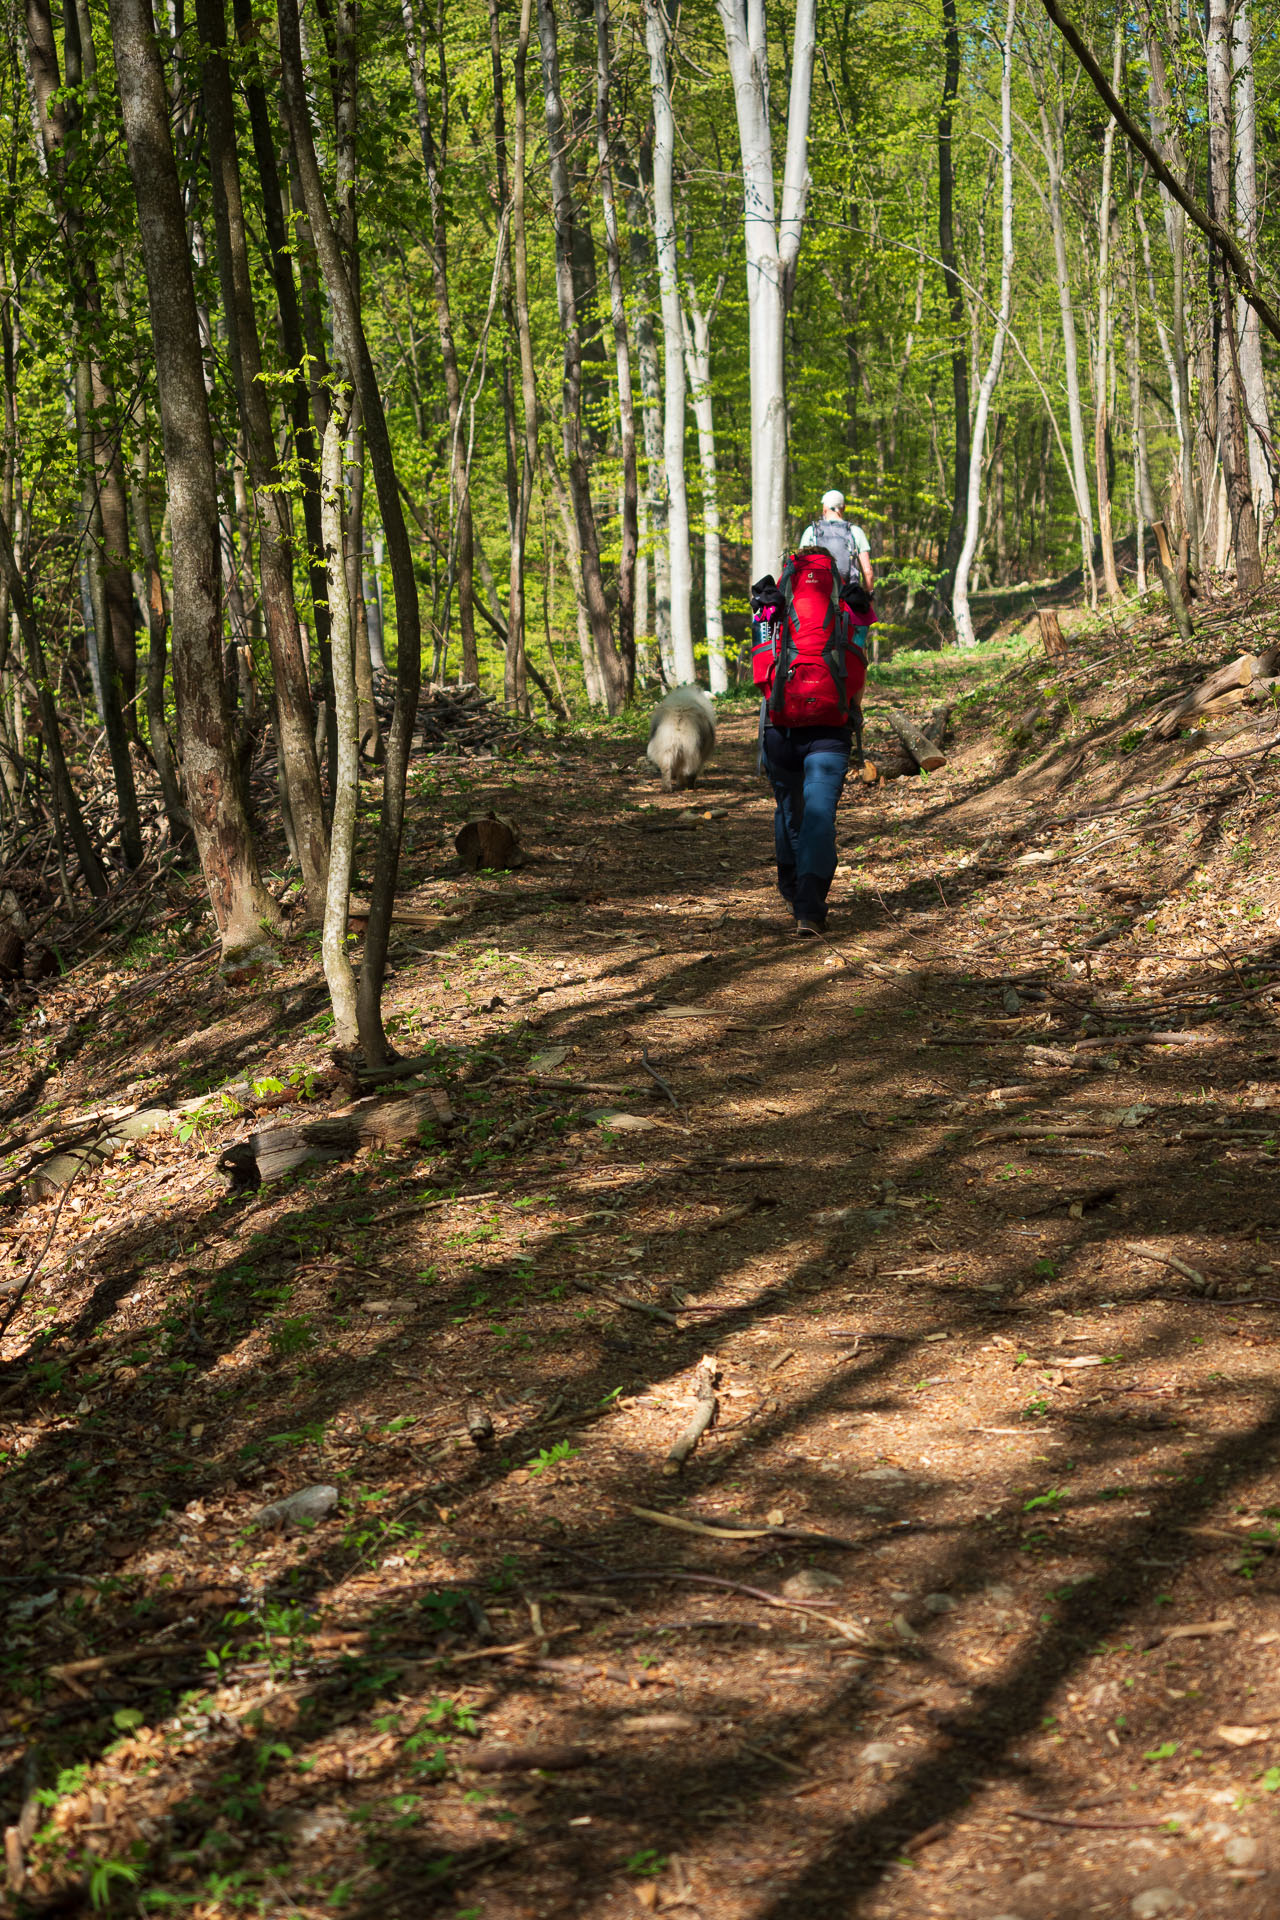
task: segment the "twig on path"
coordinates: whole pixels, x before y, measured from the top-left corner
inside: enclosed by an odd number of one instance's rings
[[[720,1372],[713,1356],[704,1356],[695,1371],[694,1384],[697,1406],[694,1415],[672,1446],[663,1465],[664,1477],[673,1477],[681,1472],[685,1462],[702,1436],[714,1422],[718,1411],[716,1388]]]
[[[586,1280],[573,1275],[571,1282],[577,1289],[593,1296],[605,1299],[611,1303],[665,1323],[679,1329],[680,1323],[676,1316],[665,1309],[604,1289],[598,1289]]]
[[[665,1094],[677,1112],[681,1111],[680,1104],[667,1080],[650,1064],[647,1047],[642,1049],[642,1064],[647,1071]]]
[[[625,1510],[638,1517],[675,1530],[722,1541],[734,1541],[771,1538],[856,1549],[858,1542],[823,1532],[782,1526],[744,1527],[715,1526],[635,1505],[628,1505]]]
[[[785,1600],[762,1589],[724,1578],[679,1568],[655,1568],[618,1571],[606,1569],[599,1572],[585,1572],[576,1577],[602,1584],[627,1582],[658,1583],[669,1581],[707,1586],[744,1595],[770,1607],[817,1618],[855,1644],[874,1648],[877,1644],[863,1628],[837,1619],[824,1611],[830,1602]]]
[[[1140,1820],[1107,1820],[1073,1819],[1028,1809],[1010,1809],[1012,1817],[1071,1830],[1126,1830],[1167,1828],[1167,1822],[1158,1819]]]
[[[1181,1274],[1195,1285],[1203,1289],[1206,1285],[1205,1276],[1175,1256],[1163,1253],[1145,1243],[1137,1242],[1125,1242],[1126,1249],[1142,1258],[1167,1266]]]

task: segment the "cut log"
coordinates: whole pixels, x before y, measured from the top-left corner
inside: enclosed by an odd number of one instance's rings
[[[1046,656],[1051,659],[1065,658],[1068,650],[1065,639],[1062,633],[1057,613],[1047,609],[1042,609],[1037,611],[1041,640]]]
[[[935,771],[946,765],[946,757],[939,745],[910,720],[908,716],[899,710],[890,710],[888,717],[890,725],[911,758],[922,771],[929,772]]]
[[[1171,739],[1186,721],[1212,708],[1216,711],[1230,710],[1215,704],[1225,697],[1235,695],[1228,705],[1240,705],[1244,698],[1243,689],[1273,676],[1277,659],[1277,650],[1268,650],[1258,655],[1245,654],[1217,669],[1170,710],[1163,714],[1150,729],[1153,738]]]
[[[218,1169],[230,1178],[233,1189],[254,1188],[281,1178],[305,1165],[344,1160],[366,1146],[398,1144],[417,1138],[423,1126],[439,1122],[434,1089],[393,1097],[372,1097],[358,1102],[344,1113],[301,1126],[283,1126],[261,1130],[226,1150],[217,1161]]]
[[[929,718],[921,731],[940,748],[944,747],[953,707],[947,703],[938,703],[932,710]]]

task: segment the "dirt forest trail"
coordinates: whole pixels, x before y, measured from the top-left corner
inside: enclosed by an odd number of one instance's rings
[[[943,776],[846,792],[829,939],[795,943],[772,883],[771,798],[756,772],[754,719],[738,711],[696,791],[664,797],[617,735],[421,775],[415,863],[423,914],[394,948],[388,1024],[453,1112],[424,1138],[228,1196],[215,1159],[257,1126],[331,1107],[315,957],[238,988],[197,960],[159,969],[142,995],[107,976],[44,1002],[51,1036],[23,1069],[74,1103],[171,1103],[191,1078],[243,1092],[143,1141],[12,1220],[7,1247],[17,1277],[52,1229],[55,1249],[4,1344],[1,1608],[7,1604],[7,1913],[146,1911],[533,1919],[667,1912],[697,1920],[1011,1920],[1272,1919],[1280,1901],[1280,1483],[1277,908],[1266,795],[1244,789],[1227,834],[1212,793],[1160,815],[1080,820],[1080,793],[1045,783],[1054,748],[1019,778],[1006,739],[971,724]],[[529,858],[514,874],[458,875],[446,856],[458,820],[492,807],[517,825]],[[270,1529],[261,1509],[312,1484],[339,1496],[315,1523]],[[667,1459],[713,1376],[718,1415],[679,1471]],[[1232,880],[1201,897],[1197,877],[1220,858]]]

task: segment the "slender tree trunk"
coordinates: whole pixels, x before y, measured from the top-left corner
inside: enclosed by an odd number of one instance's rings
[[[1096,582],[1093,558],[1094,536],[1091,496],[1087,473],[1077,337],[1062,199],[1062,183],[1065,160],[1065,135],[1061,101],[1042,111],[1042,128],[1048,175],[1048,197],[1064,356],[1064,377],[1067,390],[1071,476],[1080,531],[1082,569],[1090,604],[1096,604]]]
[[[594,644],[598,657],[604,699],[611,713],[619,711],[627,699],[626,670],[614,644],[599,557],[599,541],[583,444],[581,335],[573,274],[576,223],[566,151],[566,128],[561,86],[554,0],[537,0],[538,29],[542,62],[556,256],[557,303],[564,342],[564,369],[562,391],[562,431],[568,490],[577,527],[582,586]]]
[[[1186,214],[1163,185],[1159,188],[1171,263],[1172,348],[1178,379],[1175,401],[1178,410],[1181,483],[1192,571],[1200,572],[1202,533],[1195,476],[1195,436],[1191,415],[1190,363],[1187,341],[1185,281],[1185,244]],[[1158,154],[1175,177],[1186,178],[1186,161],[1176,127],[1163,50],[1154,14],[1147,12],[1144,31],[1149,77],[1149,95],[1152,138]]]
[[[334,712],[325,561],[319,497],[319,459],[313,423],[302,322],[294,276],[292,240],[287,227],[274,135],[257,61],[247,61],[242,70],[278,314],[281,346],[286,364],[291,370],[288,399],[294,449],[301,482],[310,594],[310,619],[314,629],[328,717]],[[237,37],[243,52],[257,52],[258,36],[251,0],[233,0]]]
[[[1115,562],[1111,502],[1107,463],[1108,385],[1110,350],[1110,254],[1115,121],[1108,115],[1104,133],[1098,231],[1098,310],[1095,382],[1094,454],[1103,580],[1108,599],[1114,603],[1121,598]],[[1123,50],[1123,27],[1119,24],[1115,29],[1112,86],[1119,87]]]
[[[1238,238],[1251,267],[1256,271],[1258,228],[1256,101],[1250,0],[1235,0],[1232,28],[1232,96],[1234,111],[1234,175],[1235,223]],[[1256,510],[1261,514],[1261,503],[1267,502],[1268,519],[1274,518],[1280,474],[1273,471],[1267,448],[1271,430],[1261,348],[1261,330],[1258,314],[1240,297],[1236,304],[1238,347],[1248,439],[1250,482]]]
[[[696,681],[691,612],[692,569],[685,464],[685,413],[686,383],[675,226],[673,184],[675,133],[668,72],[665,16],[658,0],[645,0],[644,9],[654,127],[653,164],[654,234],[663,329],[664,428],[663,436],[670,576],[672,656],[677,685]]]
[[[950,519],[940,559],[940,575],[935,589],[933,609],[935,619],[950,610],[952,583],[964,536],[971,452],[968,354],[964,337],[965,307],[962,284],[958,270],[954,226],[954,168],[953,135],[954,104],[958,90],[961,59],[956,0],[943,0],[945,55],[943,90],[938,120],[939,195],[939,247],[951,332],[951,364],[955,439],[954,478]]]
[[[1017,0],[1008,0],[1003,47],[1001,91],[1001,170],[1002,196],[1001,293],[990,357],[978,393],[973,432],[974,455],[970,470],[966,532],[956,571],[953,604],[958,646],[971,647],[977,644],[969,608],[968,587],[969,573],[978,539],[981,502],[982,463],[980,458],[992,396],[1000,374],[1012,305],[1012,274],[1014,253],[1013,220],[1012,57],[1012,43]]]
[[[538,459],[539,429],[536,372],[529,307],[527,250],[525,213],[528,128],[527,99],[527,69],[533,0],[522,0],[513,76],[515,131],[511,191],[511,249],[514,319],[519,360],[523,438],[518,505],[511,542],[509,574],[509,631],[506,676],[520,699],[522,666],[527,650],[526,550],[534,480]],[[558,671],[552,651],[552,671]]]
[[[378,844],[358,996],[361,1047],[371,1065],[384,1064],[388,1050],[381,1014],[381,1000],[403,829],[407,769],[421,679],[421,626],[413,562],[382,399],[359,314],[325,196],[311,132],[301,54],[297,0],[278,0],[284,107],[304,201],[329,295],[344,365],[354,369],[393,580],[397,631],[397,684],[395,708],[387,744]]]
[[[354,856],[359,776],[359,718],[343,529],[342,492],[346,402],[336,398],[326,427],[322,452],[321,501],[325,539],[337,725],[337,757],[333,787],[333,817],[322,936],[322,959],[332,1007],[337,1045],[353,1049],[359,1038],[356,979],[347,950],[348,917]]]
[[[629,337],[625,305],[609,132],[610,100],[609,0],[595,0],[597,47],[596,108],[597,151],[617,377],[620,441],[622,468],[621,535],[618,593],[618,647],[626,670],[628,698],[633,691],[635,672],[635,593],[638,540],[638,476]]]
[[[1246,593],[1259,590],[1263,578],[1252,489],[1244,413],[1243,386],[1237,345],[1231,277],[1224,259],[1215,274],[1218,328],[1216,377],[1221,455],[1231,517],[1238,587]],[[1207,54],[1210,214],[1225,226],[1231,219],[1232,112],[1229,54],[1231,0],[1209,0],[1206,40]]]
[[[641,416],[646,466],[646,493],[647,547],[651,547],[654,594],[654,632],[663,679],[669,687],[676,685],[676,675],[671,643],[671,604],[666,487],[662,437],[662,405],[659,363],[650,302],[650,262],[645,235],[651,225],[639,172],[628,190],[628,217],[634,294],[636,345],[642,412]]]
[[[187,799],[203,870],[227,960],[259,947],[264,929],[279,926],[278,910],[262,883],[241,791],[221,673],[221,604],[218,541],[219,511],[212,440],[189,247],[170,128],[169,111],[150,0],[110,0],[110,22],[128,159],[137,203],[164,439],[174,582],[172,633],[174,677]]]
[[[141,825],[129,743],[137,725],[124,706],[136,689],[136,656],[119,457],[114,435],[115,396],[93,349],[103,307],[96,260],[80,211],[84,154],[79,95],[85,82],[78,19],[73,7],[67,11],[64,44],[67,62],[67,92],[62,91],[52,20],[46,0],[28,0],[26,54],[34,91],[38,130],[53,211],[62,242],[75,332],[73,387],[78,453],[84,500],[84,527],[89,546],[86,558],[93,613],[100,709],[120,814],[121,848],[126,868],[136,870],[143,858]],[[111,521],[111,548],[107,546],[106,515]]]
[[[457,522],[456,572],[464,680],[477,683],[479,675],[474,612],[472,515],[467,440],[462,414],[462,385],[459,373],[448,282],[447,227],[442,184],[442,161],[447,144],[448,100],[443,37],[439,38],[442,132],[439,153],[433,135],[412,0],[401,0],[407,51],[415,99],[421,149],[431,211],[431,257],[434,294],[450,432],[450,481]]]
[[[752,486],[752,576],[757,579],[777,568],[785,544],[787,444],[784,365],[786,308],[802,236],[808,184],[807,150],[815,40],[815,0],[797,0],[792,38],[786,150],[779,221],[776,217],[764,0],[717,0],[734,91],[744,189],[744,219],[749,337]]]
[[[105,898],[109,890],[107,879],[88,831],[68,772],[56,708],[40,634],[31,611],[24,584],[18,568],[8,524],[0,516],[0,569],[7,580],[10,604],[24,642],[29,673],[35,691],[56,806],[67,827],[87,886],[95,898]]]
[[[723,609],[718,477],[711,376],[710,326],[723,286],[723,275],[710,311],[705,313],[691,284],[686,289],[687,313],[682,315],[686,364],[698,437],[702,485],[704,537],[704,594],[709,686],[713,696],[729,691],[724,642]]]
[[[145,700],[150,751],[160,783],[171,842],[175,847],[181,845],[191,832],[191,822],[184,803],[166,712],[165,693],[169,622],[169,606],[153,529],[150,487],[148,426],[139,401],[135,401],[133,428],[134,446],[130,492],[134,534],[143,569],[137,584],[138,599],[145,612],[148,640],[145,680]]]
[[[323,916],[328,866],[328,843],[315,742],[315,723],[294,593],[292,528],[284,475],[278,463],[254,303],[228,60],[224,0],[197,0],[197,20],[204,58],[203,91],[219,276],[229,353],[256,508],[259,569],[273,684],[272,705],[281,772],[301,868],[307,911],[314,922]]]
[[[523,536],[520,521],[522,504],[521,443],[515,396],[512,361],[520,359],[519,332],[515,308],[514,248],[512,198],[508,170],[504,75],[498,0],[487,0],[493,95],[497,214],[509,229],[501,260],[502,298],[505,334],[502,359],[502,382],[505,471],[509,549],[508,614],[504,644],[504,702],[525,716],[529,711],[525,634]],[[496,586],[489,590],[497,601]]]

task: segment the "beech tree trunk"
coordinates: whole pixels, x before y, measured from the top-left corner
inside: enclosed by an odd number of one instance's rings
[[[943,0],[945,51],[944,81],[938,124],[939,186],[939,246],[951,333],[951,361],[955,439],[952,505],[948,528],[940,557],[940,575],[935,590],[933,607],[935,618],[950,609],[955,567],[963,544],[971,453],[968,349],[964,338],[965,304],[957,263],[954,226],[953,111],[958,88],[961,60],[956,0]]]
[[[1202,529],[1195,478],[1195,440],[1192,422],[1185,292],[1185,248],[1186,214],[1162,183],[1159,189],[1171,266],[1172,322],[1172,348],[1178,387],[1174,397],[1179,426],[1181,488],[1192,570],[1200,572]],[[1154,18],[1147,16],[1144,35],[1149,75],[1149,94],[1152,140],[1159,155],[1175,178],[1186,179],[1186,163],[1171,98],[1162,44]]]
[[[564,366],[562,388],[562,433],[568,491],[577,529],[582,591],[599,667],[603,698],[611,714],[620,711],[627,698],[626,670],[614,644],[599,555],[599,542],[583,442],[582,403],[582,343],[573,271],[576,222],[566,149],[566,128],[561,86],[554,0],[536,0],[542,65],[556,259],[557,304],[564,341]]]
[[[354,369],[392,576],[397,626],[397,696],[386,750],[378,843],[358,995],[360,1038],[367,1065],[383,1065],[389,1052],[380,1009],[403,828],[407,769],[421,678],[421,622],[412,557],[382,398],[319,172],[311,130],[301,54],[297,0],[278,0],[284,109],[305,206],[330,299],[334,328],[345,366]]]
[[[663,329],[664,430],[663,437],[670,575],[671,642],[675,684],[688,684],[696,680],[691,607],[692,577],[688,504],[685,470],[685,408],[686,386],[674,211],[674,130],[666,47],[667,28],[660,0],[645,0],[644,11],[654,126],[653,165],[654,233]]]
[[[279,927],[278,909],[262,883],[238,777],[221,670],[222,624],[218,493],[190,253],[171,133],[169,109],[150,0],[110,0],[110,24],[128,161],[138,212],[165,450],[173,573],[172,656],[186,796],[202,867],[227,960],[258,948],[265,930]]]
[[[1232,22],[1232,98],[1234,110],[1234,207],[1237,238],[1256,273],[1258,226],[1256,96],[1250,0],[1236,0]],[[1236,302],[1238,346],[1248,442],[1250,481],[1256,512],[1261,516],[1263,501],[1268,505],[1268,517],[1274,516],[1280,474],[1274,473],[1266,452],[1271,429],[1261,349],[1261,330],[1258,315],[1241,297]]]
[[[525,221],[527,137],[527,63],[533,0],[522,0],[513,76],[515,131],[511,193],[511,259],[513,279],[513,312],[519,360],[523,438],[518,504],[510,550],[508,648],[504,680],[519,700],[527,701],[522,676],[528,644],[525,560],[534,475],[538,458],[538,409],[536,373],[529,308],[526,227]],[[553,673],[557,672],[554,652],[548,643]]]
[[[1115,562],[1110,491],[1107,464],[1108,396],[1110,348],[1110,252],[1115,122],[1109,115],[1104,132],[1098,230],[1098,319],[1095,388],[1094,453],[1103,582],[1109,600],[1114,603],[1121,598]],[[1112,83],[1114,89],[1119,87],[1123,49],[1123,28],[1118,25],[1115,31]]]
[[[775,190],[770,116],[765,0],[717,0],[734,91],[744,189],[744,229],[749,332],[752,498],[752,578],[777,570],[785,543],[787,448],[784,377],[786,310],[801,242],[809,181],[807,155],[815,34],[816,0],[797,0],[792,37],[786,149],[779,219],[775,217]]]
[[[667,530],[667,501],[662,438],[662,400],[659,361],[650,304],[650,260],[645,236],[650,224],[643,186],[638,171],[627,192],[636,340],[646,468],[646,556],[651,548],[654,595],[653,635],[656,640],[662,676],[668,686],[675,685],[675,668],[672,654],[670,572]]]
[[[991,400],[1001,370],[1011,311],[1013,250],[1012,40],[1017,0],[1008,0],[1003,49],[1001,89],[1001,171],[1002,195],[1001,248],[1001,291],[990,358],[978,392],[973,431],[974,456],[970,468],[965,539],[957,566],[953,602],[957,644],[967,648],[977,644],[969,606],[968,588],[969,574],[978,539],[981,506],[982,450]]]
[[[1248,593],[1260,589],[1263,578],[1249,466],[1249,459],[1244,416],[1243,387],[1236,336],[1231,277],[1225,260],[1211,263],[1216,294],[1217,328],[1215,377],[1220,451],[1230,512],[1238,588]],[[1231,220],[1232,108],[1229,52],[1231,0],[1208,0],[1206,32],[1210,215],[1225,226]]]
[[[273,683],[272,709],[281,769],[310,919],[320,921],[324,911],[329,851],[315,742],[315,723],[294,593],[292,528],[284,475],[278,463],[254,303],[228,60],[224,0],[197,0],[197,20],[204,58],[203,91],[220,285],[229,353],[257,513],[259,571]]]
[[[359,709],[354,669],[352,623],[344,545],[343,510],[343,455],[347,422],[345,404],[336,399],[326,428],[322,451],[321,502],[327,571],[337,726],[337,755],[333,787],[333,816],[322,935],[322,959],[334,1017],[336,1042],[344,1049],[354,1048],[359,1038],[356,978],[346,949],[359,783]]]
[[[635,597],[638,544],[638,483],[635,426],[629,339],[621,265],[609,129],[610,101],[610,64],[608,0],[594,0],[597,41],[596,112],[597,150],[617,379],[620,448],[622,468],[621,529],[618,594],[618,646],[627,674],[628,698],[633,690],[635,671]]]
[[[714,696],[729,691],[724,642],[723,607],[718,477],[711,375],[710,327],[723,287],[723,275],[709,312],[702,309],[692,284],[686,287],[687,312],[682,315],[686,365],[698,437],[702,487],[704,538],[704,593],[709,689]]]

